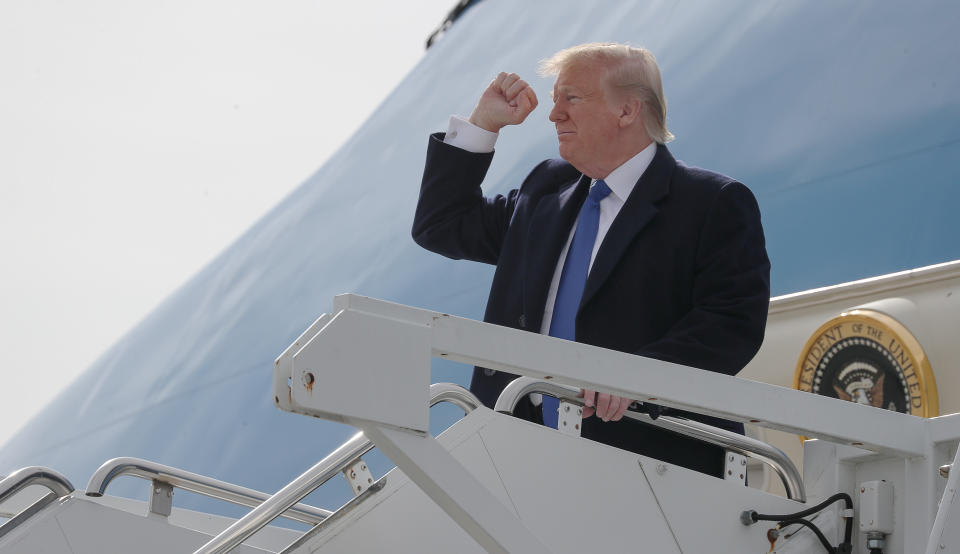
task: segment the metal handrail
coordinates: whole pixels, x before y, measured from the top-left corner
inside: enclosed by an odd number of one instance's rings
[[[99,467],[91,477],[87,485],[85,495],[95,497],[103,496],[108,486],[115,478],[126,475],[169,484],[178,488],[247,507],[256,507],[272,495],[177,468],[142,459],[130,457],[121,457],[109,460]],[[298,504],[289,508],[281,517],[313,525],[319,523],[333,512],[305,504]]]
[[[719,446],[747,457],[760,460],[772,467],[784,485],[788,498],[806,503],[806,495],[800,472],[784,452],[764,442],[723,429],[695,421],[663,415],[653,420],[646,414],[627,410],[624,416],[653,426]],[[582,406],[583,399],[577,397],[581,389],[528,377],[520,377],[508,384],[501,393],[495,405],[495,411],[511,414],[519,401],[531,393],[548,394],[569,403]]]
[[[361,457],[375,446],[373,442],[365,437],[362,432],[355,435],[333,452],[261,504],[195,551],[194,554],[223,554],[230,551],[277,517],[281,513],[300,500]],[[430,407],[442,402],[453,403],[468,413],[481,405],[480,401],[471,393],[458,385],[447,383],[430,384]]]
[[[453,383],[432,383],[429,388],[430,399],[429,404],[431,407],[444,402],[453,404],[462,410],[467,414],[482,405],[478,398],[468,390],[461,386]]]
[[[59,497],[65,496],[76,490],[67,478],[55,470],[46,467],[36,466],[29,466],[15,471],[0,481],[0,503],[4,502],[18,492],[31,485],[39,485],[47,488]]]

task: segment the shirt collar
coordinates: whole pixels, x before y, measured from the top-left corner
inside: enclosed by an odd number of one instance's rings
[[[657,147],[657,142],[651,142],[651,144],[611,172],[607,177],[603,179],[613,193],[624,203],[627,199],[640,178],[652,161],[656,153]]]

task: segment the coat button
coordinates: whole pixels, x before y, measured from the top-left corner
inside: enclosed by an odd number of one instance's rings
[[[526,328],[526,321],[525,314],[521,314],[518,320],[519,326],[522,328]]]

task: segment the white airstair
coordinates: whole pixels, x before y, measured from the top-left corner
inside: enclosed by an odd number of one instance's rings
[[[736,552],[960,553],[960,509],[955,504],[960,415],[925,419],[792,390],[353,295],[336,296],[332,315],[323,315],[275,361],[273,399],[283,410],[344,422],[363,431],[273,495],[132,457],[110,460],[95,472],[83,493],[48,468],[24,468],[0,481],[0,508],[15,504],[29,486],[51,491],[35,502],[5,511],[17,514],[0,527],[0,554],[50,553],[397,552]],[[631,412],[629,417],[722,446],[728,452],[725,480],[579,438],[581,387],[817,438],[804,446],[803,477],[781,451],[759,441],[687,420]],[[431,356],[522,375],[501,396],[494,411],[481,406],[469,392],[455,385],[429,383]],[[561,398],[560,430],[549,429],[508,415],[518,400],[533,391]],[[254,508],[237,521],[172,507],[175,487]],[[337,474],[344,474],[356,496],[332,512],[299,503],[311,492]],[[141,503],[105,495],[109,483],[124,474],[150,481],[150,502]],[[748,458],[761,461],[780,479],[785,497],[743,485]],[[429,405],[450,401],[464,410],[465,417],[436,438],[429,433]],[[398,466],[379,479],[371,474],[362,456],[375,445]],[[311,525],[306,533],[269,525],[280,516]]]

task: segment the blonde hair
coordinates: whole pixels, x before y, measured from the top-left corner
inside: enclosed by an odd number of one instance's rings
[[[648,50],[615,43],[588,43],[561,50],[548,59],[541,60],[538,73],[542,76],[554,76],[559,74],[561,70],[576,63],[600,64],[607,68],[608,85],[639,98],[643,103],[643,119],[645,130],[651,139],[662,144],[673,140],[674,136],[666,127],[666,100],[663,93],[660,71],[655,58]]]

